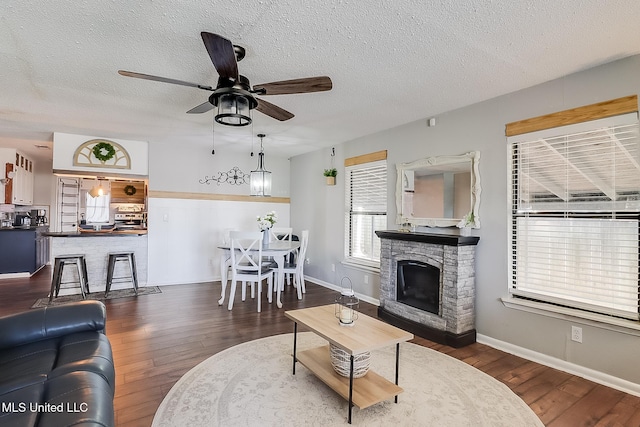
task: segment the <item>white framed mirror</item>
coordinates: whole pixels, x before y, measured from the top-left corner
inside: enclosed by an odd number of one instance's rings
[[[451,156],[438,156],[421,159],[413,162],[397,164],[396,200],[397,212],[396,223],[418,226],[443,227],[455,226],[477,228],[481,226],[478,212],[481,192],[479,169],[480,151],[473,151],[461,155]]]

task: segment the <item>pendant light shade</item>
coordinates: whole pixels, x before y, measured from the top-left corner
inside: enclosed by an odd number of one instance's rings
[[[256,108],[258,104],[257,100],[251,93],[248,79],[243,76],[239,76],[239,80],[230,81],[221,77],[218,83],[219,86],[209,98],[209,102],[218,109],[214,118],[217,123],[224,125],[237,127],[246,126],[252,123],[251,115],[250,111]]]
[[[106,195],[109,194],[110,186],[110,182],[108,181],[98,180],[94,186],[88,191],[88,194],[93,198]]]
[[[217,105],[217,113],[215,117],[215,121],[223,125],[236,126],[244,126],[249,125],[252,121],[250,115],[250,104],[248,99],[244,96],[233,93],[226,94],[220,95]]]
[[[264,168],[264,159],[263,144],[262,140],[265,135],[263,134],[258,134],[261,140],[261,144],[260,151],[258,155],[258,168],[250,173],[250,191],[251,196],[262,196],[267,197],[271,196],[272,182],[272,173]]]

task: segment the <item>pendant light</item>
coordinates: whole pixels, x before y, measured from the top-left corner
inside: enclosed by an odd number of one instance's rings
[[[250,173],[250,186],[251,196],[262,196],[267,197],[271,196],[272,178],[272,173],[264,168],[263,138],[267,135],[263,134],[259,134],[257,135],[260,139],[260,151],[258,154],[258,168]]]
[[[108,194],[108,185],[106,189],[104,185],[103,187],[103,182],[102,180],[98,180],[96,185],[91,188],[88,192],[89,195],[93,198],[106,195]]]

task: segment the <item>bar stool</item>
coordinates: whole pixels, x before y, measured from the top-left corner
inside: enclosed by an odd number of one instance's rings
[[[133,283],[133,287],[136,295],[138,295],[138,284],[135,260],[135,256],[133,252],[120,252],[116,253],[109,253],[108,260],[107,280],[105,294],[106,298],[111,288],[112,283],[131,282]],[[113,277],[116,263],[119,261],[128,261],[129,265],[130,275],[118,277]]]
[[[86,261],[84,254],[76,254],[72,255],[64,255],[55,257],[54,262],[54,268],[49,299],[50,303],[54,297],[58,297],[61,284],[74,283],[78,283],[80,288],[83,299],[85,299],[87,293],[90,293],[89,288]],[[75,264],[78,275],[78,281],[62,282],[64,265]]]

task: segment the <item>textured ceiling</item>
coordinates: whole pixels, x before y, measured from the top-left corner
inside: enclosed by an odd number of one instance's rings
[[[211,149],[213,112],[189,116],[186,111],[205,101],[210,93],[199,89],[119,76],[118,68],[214,86],[218,77],[200,37],[201,30],[219,34],[246,48],[246,57],[239,65],[240,72],[254,84],[301,77],[328,75],[333,79],[333,90],[321,93],[271,96],[265,99],[297,115],[287,122],[279,122],[254,111],[254,125],[243,128],[215,127],[215,150],[250,150],[252,135],[265,132],[265,152],[289,157],[465,106],[640,52],[640,4],[637,0],[495,1],[488,0],[444,1],[407,0],[366,2],[358,1],[246,0],[242,1],[144,0],[133,2],[122,0],[4,0],[0,17],[0,146],[18,146],[32,153],[36,144],[51,144],[53,131],[172,144],[194,144],[207,152]],[[51,155],[45,149],[38,154]]]

